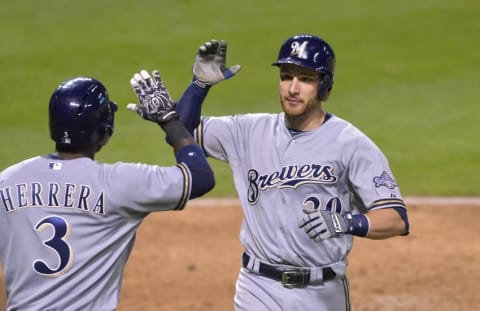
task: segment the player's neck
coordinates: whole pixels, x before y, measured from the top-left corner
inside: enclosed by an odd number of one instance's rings
[[[318,109],[320,110],[311,111],[308,113],[298,116],[292,116],[285,114],[286,125],[289,129],[297,131],[310,131],[315,129],[321,126],[324,122],[326,114],[322,109]]]
[[[57,144],[54,156],[64,160],[71,160],[80,158],[84,158],[86,157],[94,160],[95,154],[101,150],[104,145],[108,142],[110,136],[106,136],[96,143],[84,147],[71,149],[60,148]]]
[[[74,153],[58,152],[58,151],[53,155],[56,157],[63,160],[71,160],[81,158],[86,158],[84,157],[91,158],[93,161],[94,157],[95,156],[85,153]]]

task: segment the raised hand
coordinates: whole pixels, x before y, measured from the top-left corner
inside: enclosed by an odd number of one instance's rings
[[[137,113],[146,120],[155,122],[162,126],[169,121],[173,119],[178,119],[178,116],[175,111],[176,104],[169,92],[164,85],[159,74],[158,70],[153,70],[152,73],[153,79],[146,70],[141,70],[140,73],[135,73],[130,83],[139,101],[139,104],[129,103],[126,108]]]
[[[233,77],[236,73],[240,71],[241,67],[240,65],[235,65],[230,67],[226,67],[227,42],[223,40],[219,42],[213,39],[200,46],[197,52],[194,65],[193,66],[194,82],[198,85],[202,87],[215,84],[226,79]]]

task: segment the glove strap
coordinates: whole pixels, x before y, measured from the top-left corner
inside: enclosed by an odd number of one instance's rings
[[[209,84],[207,84],[201,81],[195,77],[193,77],[192,82],[194,84],[202,89],[207,89],[207,90],[212,86]]]
[[[363,214],[354,215],[348,214],[348,215],[344,216],[347,221],[348,226],[347,231],[346,233],[361,237],[365,237],[368,233],[369,232],[370,224],[369,220],[367,216]]]

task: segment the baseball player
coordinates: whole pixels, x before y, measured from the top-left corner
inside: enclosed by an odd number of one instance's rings
[[[191,135],[180,122],[174,109],[175,103],[164,86],[157,71],[153,71],[153,79],[147,72],[143,71],[132,78],[131,83],[138,97],[139,104],[129,104],[128,109],[135,111],[145,119],[157,123],[165,132],[174,149],[177,165],[168,167],[138,163],[123,163],[105,164],[94,161],[94,156],[107,142],[113,134],[116,104],[110,100],[106,89],[102,83],[90,77],[76,77],[62,83],[52,94],[49,105],[50,134],[56,145],[56,153],[31,158],[9,167],[0,173],[0,257],[3,269],[8,310],[114,310],[118,307],[122,277],[127,260],[134,244],[136,231],[143,219],[152,211],[183,210],[188,199],[198,197],[210,190],[214,185],[214,176],[201,148],[195,143]]]
[[[244,215],[240,236],[243,247],[242,264],[236,284],[234,303],[236,310],[305,310],[326,311],[351,310],[347,275],[347,258],[355,236],[373,239],[382,239],[409,234],[409,224],[405,204],[386,158],[372,140],[350,123],[324,110],[323,105],[331,93],[334,81],[335,55],[330,45],[319,37],[307,34],[291,36],[282,44],[277,58],[273,65],[279,68],[279,98],[283,113],[262,113],[200,118],[201,104],[211,86],[236,74],[240,69],[238,65],[226,67],[227,42],[212,40],[199,47],[193,69],[194,78],[179,102],[177,111],[189,130],[196,128],[195,136],[209,157],[229,162]]]

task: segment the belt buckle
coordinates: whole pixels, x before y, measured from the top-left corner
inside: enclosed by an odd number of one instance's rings
[[[282,272],[282,285],[287,288],[292,288],[296,287],[300,285],[302,286],[306,285],[305,278],[305,276],[308,274],[304,271],[298,270],[288,270]]]

